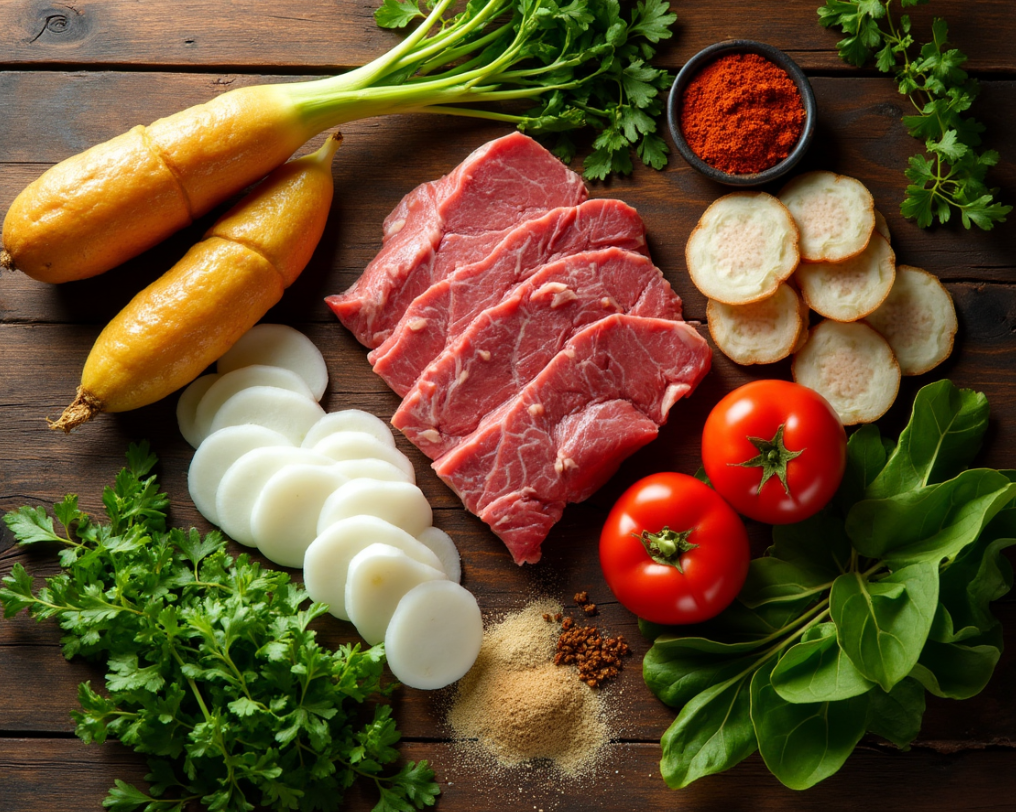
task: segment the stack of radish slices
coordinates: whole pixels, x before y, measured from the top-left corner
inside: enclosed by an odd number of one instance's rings
[[[381,419],[355,409],[326,414],[319,404],[328,382],[327,368],[321,353],[305,335],[286,325],[260,324],[247,333],[218,361],[218,372],[198,378],[181,395],[176,412],[182,435],[196,449],[188,474],[188,490],[200,513],[240,544],[255,546],[276,565],[303,568],[306,588],[313,600],[326,603],[334,616],[351,621],[369,645],[384,641],[391,670],[402,683],[422,690],[442,687],[462,677],[475,661],[482,639],[482,618],[475,598],[459,584],[462,565],[451,537],[433,525],[430,504],[415,483],[415,470]]]
[[[686,259],[691,280],[708,299],[707,320],[711,336],[721,352],[739,364],[773,363],[794,354],[793,379],[825,395],[846,425],[874,421],[892,406],[902,375],[916,375],[930,370],[950,355],[958,323],[951,296],[933,273],[897,264],[886,223],[865,186],[851,177],[818,171],[796,177],[776,197],[763,193],[734,193],[717,199],[703,214],[687,242]],[[824,318],[809,330],[809,309]]]

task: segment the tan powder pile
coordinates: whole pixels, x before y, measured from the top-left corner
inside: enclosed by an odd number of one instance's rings
[[[575,776],[594,763],[601,747],[607,742],[608,733],[598,695],[589,686],[578,680],[570,668],[559,668],[553,664],[558,633],[556,626],[545,621],[543,614],[560,612],[560,607],[550,602],[538,602],[488,628],[476,664],[460,682],[447,719],[455,733],[462,738],[473,739],[502,765],[512,766],[539,759],[548,759],[564,773]]]

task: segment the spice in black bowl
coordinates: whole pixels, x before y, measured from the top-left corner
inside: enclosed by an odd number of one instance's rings
[[[669,116],[677,147],[693,167],[715,180],[734,185],[755,185],[774,179],[790,169],[804,153],[814,128],[814,101],[810,86],[800,69],[781,51],[765,44],[748,41],[733,41],[714,45],[693,57],[679,74],[670,99]]]

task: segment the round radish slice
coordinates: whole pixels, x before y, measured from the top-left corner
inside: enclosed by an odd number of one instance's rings
[[[342,474],[348,480],[364,478],[376,480],[414,483],[415,479],[412,475],[407,475],[404,470],[388,462],[378,459],[358,459],[356,460],[344,460],[335,462],[334,468]]]
[[[309,388],[300,376],[288,369],[262,365],[241,368],[219,376],[198,403],[196,410],[195,423],[196,429],[203,439],[208,434],[212,423],[220,407],[233,395],[244,389],[256,386],[268,386],[293,391],[313,401],[313,396]]]
[[[205,393],[216,382],[220,376],[216,374],[209,374],[200,377],[193,381],[181,394],[177,404],[176,415],[180,432],[183,437],[192,447],[197,448],[204,436],[198,432],[196,425],[196,412],[198,404]]]
[[[457,583],[461,582],[461,559],[456,546],[448,534],[441,529],[431,526],[422,531],[416,538],[433,552],[441,562],[441,567],[451,581]]]
[[[372,435],[362,432],[349,431],[336,433],[326,436],[311,448],[338,461],[348,460],[379,459],[394,465],[405,473],[408,478],[415,482],[415,472],[412,464],[407,457],[394,447],[387,445]]]
[[[282,433],[295,445],[300,445],[308,430],[325,412],[314,400],[292,391],[269,386],[254,386],[242,390],[231,396],[218,410],[210,427],[210,434],[227,426],[251,423],[264,426]]]
[[[394,524],[415,537],[432,524],[432,510],[426,498],[417,486],[406,482],[391,482],[366,479],[355,479],[343,485],[327,499],[321,509],[317,530],[320,534],[330,525],[340,520],[356,515],[372,515]]]
[[[217,367],[220,374],[229,372],[242,367],[254,365],[265,365],[281,367],[292,370],[302,377],[312,391],[314,400],[321,400],[328,383],[327,367],[320,351],[308,337],[291,327],[279,324],[258,324],[241,337],[218,361]]]
[[[282,434],[262,426],[246,424],[227,427],[205,438],[193,456],[188,471],[188,489],[192,500],[201,514],[212,523],[219,525],[218,513],[215,508],[216,496],[222,477],[230,466],[246,453],[257,448],[268,447],[289,447],[293,444]]]
[[[330,613],[343,620],[350,620],[345,604],[345,587],[350,561],[362,550],[374,543],[385,544],[400,550],[416,561],[447,573],[437,555],[429,548],[399,528],[374,516],[359,515],[334,523],[312,541],[305,553],[303,567],[304,584],[312,600],[328,604]]]
[[[302,567],[304,563],[304,553],[317,534],[316,527],[321,508],[326,498],[347,480],[331,466],[319,466],[311,464],[284,465],[266,482],[253,506],[251,513],[251,534],[259,550],[271,561],[281,566]]]
[[[306,449],[287,447],[266,447],[252,450],[243,455],[227,469],[220,482],[216,498],[216,511],[218,515],[220,528],[235,541],[248,546],[255,546],[250,521],[254,505],[262,489],[269,479],[285,465],[294,464],[333,465],[335,461]]]
[[[359,633],[370,646],[383,641],[391,617],[403,596],[412,588],[427,581],[447,580],[443,572],[414,560],[401,550],[386,544],[376,543],[369,545],[355,555],[349,563],[344,596],[346,609],[351,620]]]
[[[364,411],[355,409],[348,409],[340,411],[328,413],[313,426],[305,438],[303,443],[304,447],[312,447],[329,435],[339,432],[362,432],[372,435],[382,442],[394,448],[395,440],[391,431],[384,421],[374,415]]]
[[[433,690],[442,688],[462,678],[475,663],[481,647],[483,635],[482,616],[475,597],[456,583],[432,580],[420,584],[406,593],[392,614],[384,639],[388,663],[395,677],[409,687],[424,690]]]

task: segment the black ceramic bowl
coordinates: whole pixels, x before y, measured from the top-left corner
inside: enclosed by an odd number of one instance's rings
[[[747,187],[761,185],[779,178],[791,170],[801,159],[809,147],[815,129],[816,107],[813,91],[809,82],[801,68],[782,51],[770,45],[750,40],[729,40],[711,45],[699,52],[688,61],[677,75],[670,94],[667,112],[670,129],[677,149],[692,167],[710,179],[726,185]],[[805,117],[804,127],[796,145],[784,160],[760,173],[748,174],[728,174],[706,163],[693,152],[683,137],[680,125],[680,106],[685,88],[695,75],[709,63],[723,55],[752,53],[760,55],[784,69],[797,87],[804,105]]]

